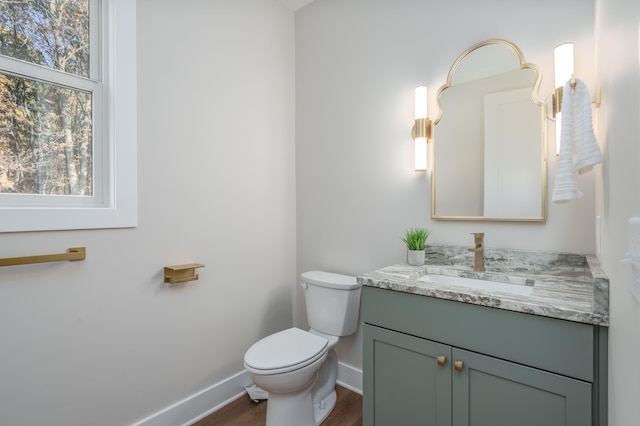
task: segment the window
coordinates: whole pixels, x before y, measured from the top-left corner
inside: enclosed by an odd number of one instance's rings
[[[0,0],[0,232],[123,227],[136,226],[136,143],[135,2],[127,0]]]

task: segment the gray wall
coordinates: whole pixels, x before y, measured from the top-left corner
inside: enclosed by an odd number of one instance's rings
[[[138,141],[139,227],[132,229],[0,234],[0,257],[62,252],[69,247],[87,245],[87,261],[0,268],[0,378],[0,425],[128,425],[242,371],[244,351],[258,338],[291,325],[292,288],[295,282],[294,14],[276,0],[208,1],[138,0]],[[198,281],[171,288],[162,283],[163,266],[193,262],[204,264]]]
[[[637,361],[640,357],[640,305],[629,291],[631,281],[630,266],[620,264],[628,247],[627,224],[629,217],[640,215],[640,99],[640,2],[625,0],[597,0],[597,20],[598,84],[602,86],[602,107],[598,112],[598,138],[603,148],[606,164],[598,170],[597,189],[597,214],[603,216],[602,251],[601,262],[611,281],[610,299],[611,325],[609,331],[609,410],[610,425],[637,425],[640,418],[640,367]]]
[[[595,75],[594,38],[595,2],[581,0],[517,2],[499,0],[430,2],[414,0],[385,1],[357,0],[317,0],[296,13],[296,132],[298,272],[311,269],[324,269],[353,275],[405,260],[405,249],[400,238],[407,227],[423,226],[431,230],[430,241],[434,243],[472,245],[471,232],[485,232],[486,246],[542,250],[556,250],[595,253],[595,173],[582,176],[577,183],[585,195],[580,201],[561,205],[550,204],[547,223],[442,222],[430,220],[430,174],[413,172],[413,143],[410,134],[413,123],[413,90],[419,83],[429,86],[429,115],[436,117],[435,95],[456,58],[470,46],[482,40],[500,38],[513,42],[521,49],[527,61],[537,64],[542,73],[539,97],[544,99],[553,91],[553,48],[568,40],[575,42],[577,75],[593,87]],[[356,367],[361,367],[360,334],[341,342],[339,349],[340,361]],[[549,185],[552,190],[555,179],[554,123],[549,123]],[[306,320],[303,304],[299,302],[296,322],[304,326]]]

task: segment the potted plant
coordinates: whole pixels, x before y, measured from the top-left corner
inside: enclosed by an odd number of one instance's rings
[[[406,244],[408,251],[408,262],[410,265],[419,266],[424,264],[425,260],[425,245],[430,232],[424,229],[418,228],[414,228],[406,231],[405,236],[402,240]]]

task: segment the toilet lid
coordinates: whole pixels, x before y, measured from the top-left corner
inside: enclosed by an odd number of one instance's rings
[[[291,366],[302,367],[307,363],[313,361],[318,358],[327,347],[328,343],[327,339],[294,327],[275,333],[260,340],[253,345],[246,353],[244,359],[246,365],[254,369],[261,370],[280,370]]]

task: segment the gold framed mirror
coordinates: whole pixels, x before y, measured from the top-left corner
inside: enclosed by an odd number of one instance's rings
[[[446,82],[439,90],[437,96],[439,115],[434,121],[434,133],[431,218],[441,220],[530,221],[545,221],[547,208],[547,161],[546,103],[537,96],[541,75],[536,65],[525,62],[523,54],[518,47],[508,41],[493,39],[475,44],[460,55],[451,67]]]

